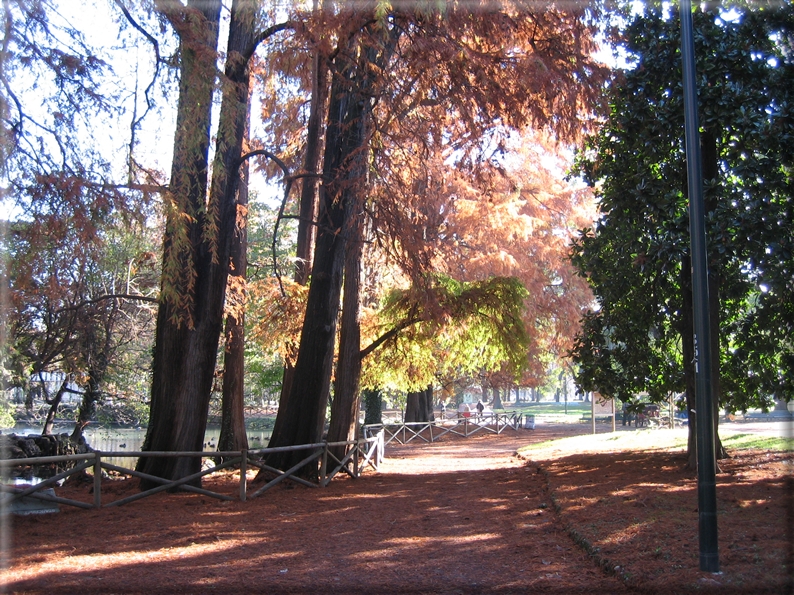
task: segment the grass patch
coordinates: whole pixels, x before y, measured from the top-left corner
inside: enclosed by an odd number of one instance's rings
[[[642,450],[686,450],[688,436],[686,428],[672,430],[640,430],[629,432],[605,433],[594,435],[588,434],[546,441],[525,446],[518,449],[519,454],[532,458],[542,458],[553,453],[556,456],[587,452],[614,452]],[[724,432],[719,435],[725,448],[736,450],[749,449],[760,449],[774,451],[788,451],[794,449],[793,439],[757,434]]]
[[[580,416],[584,413],[589,413],[591,410],[591,403],[577,402],[568,402],[567,407],[567,413],[565,403],[542,402],[533,404],[527,403],[522,403],[518,406],[509,406],[509,410],[512,412],[541,416],[549,415],[554,416]]]
[[[732,433],[721,436],[722,444],[729,449],[758,449],[780,451],[786,451],[791,450],[794,445],[794,441],[789,438],[746,433]]]
[[[530,456],[552,450],[558,453],[571,453],[610,451],[622,451],[642,449],[677,449],[686,447],[687,435],[685,429],[668,431],[656,430],[640,430],[631,432],[605,433],[594,435],[588,434],[547,441],[522,447],[517,451],[523,455]]]

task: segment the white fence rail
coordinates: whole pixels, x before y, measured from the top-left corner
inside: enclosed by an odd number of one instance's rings
[[[375,436],[382,433],[384,437],[384,446],[394,441],[401,444],[407,444],[414,440],[432,443],[447,434],[469,437],[479,432],[499,434],[508,429],[516,431],[522,427],[523,415],[519,413],[494,413],[468,417],[462,417],[452,420],[443,420],[427,422],[417,422],[386,424],[372,424],[362,426],[364,437]]]

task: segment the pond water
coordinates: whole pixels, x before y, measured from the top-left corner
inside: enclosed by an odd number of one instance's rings
[[[85,428],[84,434],[88,445],[93,449],[105,452],[133,452],[140,451],[146,434],[146,428],[126,428],[92,427]],[[271,430],[254,430],[248,429],[248,435],[249,449],[266,448],[271,435]],[[220,433],[220,427],[208,427],[204,438],[204,450],[210,452],[215,451]],[[133,470],[137,462],[137,458],[129,457],[111,457],[105,460],[109,463]],[[18,426],[11,431],[17,435],[32,434],[37,434],[41,433],[41,427],[23,426]],[[52,433],[71,433],[74,426],[56,426]]]

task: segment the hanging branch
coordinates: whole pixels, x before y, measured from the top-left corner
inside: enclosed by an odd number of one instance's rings
[[[292,185],[294,179],[290,174],[288,166],[282,160],[272,153],[264,149],[258,149],[245,154],[241,157],[239,166],[246,160],[252,157],[260,155],[264,156],[275,162],[284,173],[285,190],[274,227],[272,243],[272,252],[274,273],[278,281],[280,290],[283,297],[287,297],[283,285],[281,276],[278,270],[277,257],[277,237],[279,225],[283,215]]]
[[[281,220],[294,217],[284,215],[284,213],[293,182],[296,180],[308,177],[323,177],[322,174],[308,173],[290,175],[288,166],[278,157],[274,154],[264,149],[259,149],[243,154],[237,167],[239,168],[245,160],[255,156],[263,156],[274,161],[279,168],[283,171],[285,187],[282,199],[274,226],[271,249],[272,253],[274,275],[276,276],[282,296],[286,298],[286,292],[283,285],[277,262],[277,243],[278,231]]]

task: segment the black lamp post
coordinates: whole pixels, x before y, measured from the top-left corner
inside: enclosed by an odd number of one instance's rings
[[[693,25],[691,0],[680,0],[681,40],[685,121],[685,137],[689,199],[691,251],[695,332],[696,400],[699,538],[700,570],[714,572],[719,572],[716,497],[716,468],[713,408],[713,394],[711,378],[712,366],[710,344],[708,280],[706,241],[697,95],[695,71]]]

